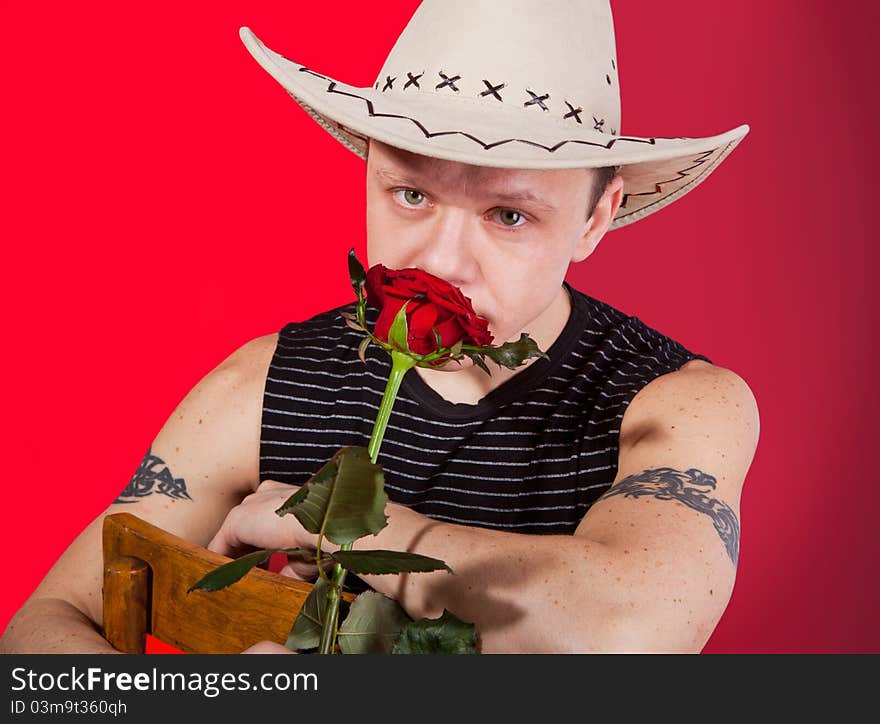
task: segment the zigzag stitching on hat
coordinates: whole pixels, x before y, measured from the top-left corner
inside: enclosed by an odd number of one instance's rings
[[[622,215],[615,215],[615,223],[630,216],[639,215],[636,219],[641,218],[650,213],[648,209],[668,199],[667,203],[675,200],[685,194],[688,188],[699,182],[701,178],[711,171],[717,164],[719,159],[724,157],[728,152],[731,147],[737,141],[731,141],[725,145],[724,150],[715,149],[705,153],[710,154],[719,151],[718,158],[713,160],[702,173],[695,176],[686,184],[680,187],[674,191],[649,204]]]
[[[305,66],[300,66],[299,69],[300,72],[306,72],[324,80],[330,81],[331,79],[318,73],[313,71]],[[280,56],[292,64],[299,65],[284,56]]]
[[[426,138],[448,135],[461,135],[473,141],[488,150],[498,146],[513,142],[523,143],[541,148],[551,153],[568,143],[573,143],[610,149],[618,142],[631,142],[654,145],[656,140],[666,138],[671,139],[675,137],[655,137],[648,139],[621,137],[614,138],[606,144],[577,139],[570,139],[564,140],[552,146],[548,146],[529,140],[516,138],[504,140],[487,144],[471,134],[461,131],[429,132],[417,119],[404,115],[380,113],[375,111],[371,100],[355,94],[335,89],[336,82],[331,82],[325,92],[352,97],[364,101],[371,117],[399,118],[411,121],[422,131]],[[312,72],[305,68],[300,68],[302,72]]]
[[[695,161],[693,165],[676,172],[678,177],[669,179],[655,183],[655,191],[630,194],[624,194],[620,207],[626,209],[627,202],[630,197],[647,196],[664,193],[661,187],[664,184],[675,182],[680,180],[689,176],[686,172],[697,168],[707,162],[711,156],[717,149],[713,149],[703,153],[702,158],[698,157]]]

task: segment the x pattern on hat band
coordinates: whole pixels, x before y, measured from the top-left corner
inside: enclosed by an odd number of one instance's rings
[[[549,93],[538,94],[526,87],[527,98],[523,103],[524,108],[534,105],[549,113],[550,109],[545,102],[551,98]],[[438,71],[440,82],[435,85],[435,91],[444,88],[449,88],[455,92],[460,92],[460,88],[455,84],[462,79],[461,75],[448,75],[442,71]],[[481,79],[487,88],[479,93],[479,97],[485,97],[490,95],[499,101],[505,102],[499,91],[507,86],[507,82],[502,82],[496,85],[486,79]],[[579,124],[583,123],[579,115],[584,112],[583,106],[575,108],[569,101],[564,101],[569,111],[562,116],[563,120],[572,118]],[[404,85],[403,91],[412,86],[421,91],[420,79],[425,75],[424,71],[415,76],[411,71],[406,71],[407,79]],[[381,91],[394,90],[394,84],[399,76],[386,75]],[[605,134],[605,118],[599,119],[593,116],[594,125],[592,129]],[[611,127],[610,134],[615,136],[618,132]],[[612,80],[606,73],[606,80],[610,86]],[[323,77],[305,68],[299,69],[305,71]],[[380,82],[378,80],[373,88],[379,89]],[[612,58],[612,67],[616,66]]]

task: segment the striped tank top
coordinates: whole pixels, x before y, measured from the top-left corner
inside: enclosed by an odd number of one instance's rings
[[[620,425],[633,396],[650,381],[696,358],[711,361],[611,306],[565,285],[572,299],[572,311],[562,333],[547,351],[549,359],[538,359],[474,404],[450,403],[427,385],[413,368],[404,377],[379,454],[389,498],[436,520],[531,534],[571,534],[594,502],[610,487],[616,476]],[[282,327],[265,384],[260,445],[260,478],[300,485],[308,479],[342,446],[367,446],[391,367],[390,356],[375,344],[368,347],[365,364],[356,353],[363,334],[349,328],[338,313],[344,306]],[[367,321],[371,329],[378,312],[367,306]]]

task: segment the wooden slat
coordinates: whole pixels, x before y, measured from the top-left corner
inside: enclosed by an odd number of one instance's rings
[[[105,517],[103,528],[104,564],[126,556],[138,558],[147,564],[151,572],[151,601],[148,631],[154,636],[184,651],[194,653],[237,653],[264,639],[284,643],[298,612],[312,588],[312,584],[255,568],[242,580],[225,589],[215,592],[195,591],[187,596],[186,590],[207,573],[232,560],[197,546],[158,528],[128,513],[119,513]],[[116,615],[105,608],[105,628],[109,615],[113,621]],[[346,593],[346,600],[354,598]]]
[[[127,556],[121,556],[111,560],[105,565],[103,577],[104,635],[115,648],[125,653],[144,653],[149,616],[150,596],[150,570],[146,562],[138,558]]]

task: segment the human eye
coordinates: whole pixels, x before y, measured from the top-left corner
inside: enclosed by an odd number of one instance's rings
[[[501,221],[502,226],[506,227],[510,230],[518,229],[525,225],[527,218],[523,213],[513,209],[501,208],[493,209],[493,213],[497,213],[498,217]]]
[[[391,190],[392,197],[404,207],[413,208],[420,208],[425,205],[420,203],[426,199],[425,195],[416,189],[408,188],[396,188]]]

